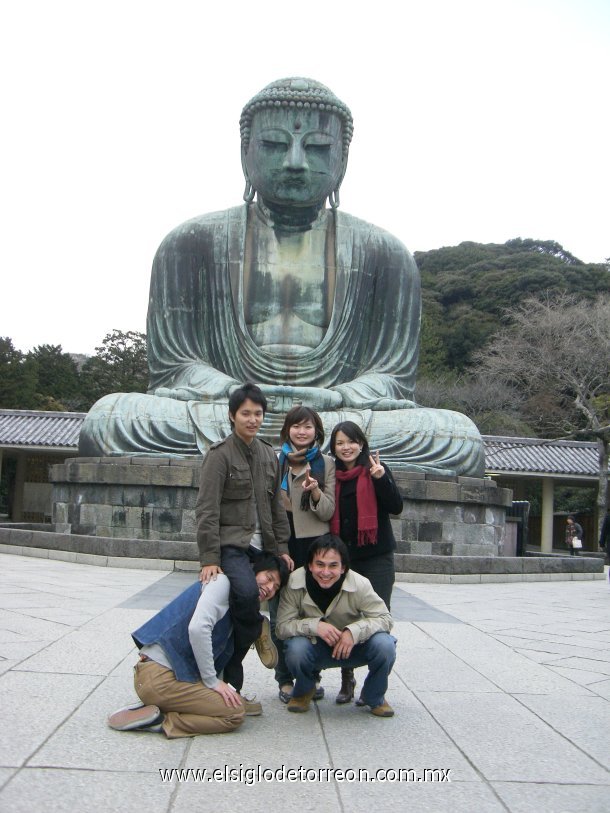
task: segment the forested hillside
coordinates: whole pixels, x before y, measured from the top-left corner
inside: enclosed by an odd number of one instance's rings
[[[484,244],[464,242],[456,246],[414,254],[421,273],[423,306],[422,321],[422,341],[419,371],[420,380],[444,374],[461,374],[472,370],[474,353],[486,345],[490,338],[505,322],[505,309],[518,305],[528,297],[548,294],[552,296],[565,292],[592,301],[601,293],[610,293],[610,266],[606,264],[585,264],[554,242],[516,239],[503,244]]]

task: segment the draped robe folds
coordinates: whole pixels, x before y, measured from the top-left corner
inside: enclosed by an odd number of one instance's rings
[[[275,389],[279,398],[292,387],[321,389],[340,394],[341,407],[320,410],[314,397],[298,399],[319,410],[327,435],[339,420],[355,420],[366,432],[371,445],[384,458],[414,470],[483,476],[483,449],[480,435],[470,420],[459,413],[418,407],[413,400],[418,355],[421,300],[419,274],[412,256],[399,240],[379,228],[342,212],[326,211],[326,274],[335,284],[327,331],[318,346],[299,354],[269,352],[255,344],[244,319],[243,268],[250,231],[248,205],[188,220],[170,233],[158,249],[152,268],[147,334],[150,383],[148,395],[132,393],[106,395],[91,408],[81,431],[80,453],[84,455],[133,454],[198,454],[231,431],[226,408],[230,389],[247,380]],[[273,402],[262,432],[275,442],[284,416],[273,415]]]

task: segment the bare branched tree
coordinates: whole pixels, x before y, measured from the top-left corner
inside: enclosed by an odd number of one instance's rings
[[[493,376],[478,373],[473,375],[461,375],[456,378],[450,375],[442,375],[418,380],[416,395],[417,402],[428,407],[456,410],[465,414],[472,419],[482,434],[495,434],[512,436],[533,434],[531,427],[522,419],[521,408],[524,398],[516,387],[499,382]]]
[[[495,335],[486,349],[479,352],[475,358],[481,370],[503,384],[516,387],[523,394],[525,411],[539,427],[566,437],[593,438],[597,441],[599,454],[598,522],[605,517],[608,503],[608,466],[610,439],[610,296],[603,295],[593,302],[577,300],[574,296],[564,294],[553,297],[531,298],[506,313],[510,325]]]

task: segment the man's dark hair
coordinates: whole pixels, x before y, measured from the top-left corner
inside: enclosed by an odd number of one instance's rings
[[[234,415],[247,398],[253,402],[262,406],[264,415],[267,409],[267,401],[260,387],[251,382],[245,382],[238,388],[231,393],[228,403],[228,408],[230,415]]]
[[[276,570],[279,572],[280,580],[280,589],[284,587],[288,581],[290,573],[285,560],[278,556],[271,554],[265,554],[263,558],[253,564],[253,570],[255,574],[267,570]]]
[[[340,558],[346,574],[349,571],[350,565],[349,551],[346,545],[338,536],[328,533],[316,538],[309,547],[307,555],[307,564],[310,565],[316,556],[330,550],[336,550]]]

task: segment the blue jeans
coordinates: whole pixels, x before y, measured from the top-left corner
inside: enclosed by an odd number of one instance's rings
[[[270,618],[271,637],[278,651],[278,664],[275,670],[275,678],[280,688],[284,685],[293,683],[293,677],[286,664],[284,647],[285,641],[278,639],[275,633],[276,621],[279,604],[279,593],[277,593],[268,603]],[[317,669],[314,675],[317,684],[321,679],[320,672]]]
[[[362,689],[362,698],[366,704],[373,708],[383,703],[388,683],[388,676],[392,669],[396,655],[396,639],[388,633],[378,632],[362,643],[354,645],[349,658],[338,660],[332,657],[332,648],[319,637],[315,638],[315,644],[309,637],[297,636],[284,641],[286,664],[296,680],[292,695],[297,698],[314,689],[316,671],[329,668],[352,668],[367,665],[369,670]]]

